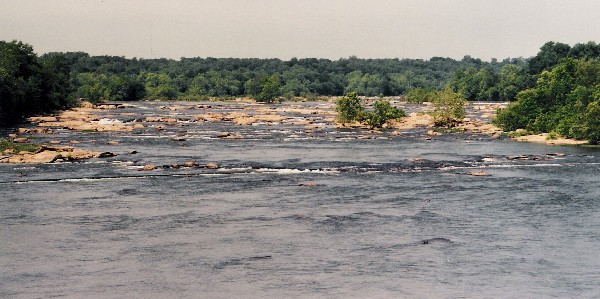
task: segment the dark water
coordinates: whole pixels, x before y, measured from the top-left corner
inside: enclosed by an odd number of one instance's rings
[[[285,125],[240,127],[228,124],[183,122],[159,132],[151,128],[133,133],[78,133],[59,131],[51,135],[30,136],[41,142],[49,140],[79,140],[78,146],[114,152],[117,157],[73,163],[34,165],[0,165],[0,297],[7,298],[168,298],[177,297],[210,298],[255,297],[412,298],[592,298],[600,296],[600,151],[591,149],[549,146],[488,139],[480,136],[449,135],[428,140],[417,131],[393,137],[387,133],[377,134],[377,139],[356,139],[364,131],[324,128],[307,133],[301,126]],[[143,164],[169,165],[194,160],[201,166],[138,171]],[[149,103],[125,110],[131,113],[158,114],[157,105]],[[221,130],[244,134],[244,139],[226,140],[213,137]],[[171,112],[183,120],[198,111]],[[202,167],[208,162],[217,162],[222,169],[213,170]],[[125,121],[135,121],[109,111],[107,116]],[[485,172],[490,176],[470,176],[469,172]],[[186,141],[172,141],[172,136],[185,136]],[[119,140],[119,145],[106,145],[107,140]]]

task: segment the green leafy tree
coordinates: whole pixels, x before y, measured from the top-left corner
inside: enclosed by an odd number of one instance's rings
[[[260,92],[256,96],[256,100],[260,102],[270,103],[274,101],[278,97],[281,95],[281,83],[279,75],[272,75],[267,77],[263,80],[260,86]]]
[[[374,102],[372,111],[367,111],[363,112],[360,118],[365,124],[371,128],[380,128],[386,123],[390,120],[397,119],[406,116],[405,111],[399,108],[392,106],[389,101],[385,100],[378,100]]]
[[[571,49],[569,45],[561,43],[551,42],[546,42],[540,49],[540,50],[536,56],[530,59],[529,64],[529,73],[533,75],[538,74],[545,70],[549,70],[558,64],[562,58],[567,58]]]
[[[466,114],[465,109],[466,102],[461,93],[453,92],[450,88],[446,88],[445,90],[437,92],[433,98],[434,107],[431,114],[434,122],[434,126],[439,127],[446,127],[448,128],[453,127],[462,122]]]
[[[336,121],[343,124],[347,123],[351,123],[359,120],[365,109],[362,105],[360,100],[356,92],[352,92],[343,97],[336,99],[336,112],[338,113]]]
[[[175,99],[177,96],[177,90],[175,87],[173,80],[169,75],[161,73],[148,73],[143,75],[145,79],[145,85],[147,93],[147,97],[151,99]]]
[[[414,103],[421,104],[425,102],[430,102],[434,98],[436,91],[432,90],[433,89],[419,88],[411,88],[407,93],[405,97],[406,101],[410,103]]]
[[[498,112],[495,123],[505,130],[526,129],[535,133],[540,132],[557,132],[566,137],[589,140],[592,144],[598,142],[600,126],[599,122],[600,114],[599,104],[600,100],[600,61],[585,59],[576,60],[568,58],[563,60],[552,69],[543,71],[539,76],[536,87],[519,93],[516,102]]]
[[[0,125],[5,125],[20,121],[23,117],[34,114],[47,112],[65,107],[71,104],[68,100],[70,89],[69,84],[70,80],[68,67],[62,57],[52,57],[42,62],[33,51],[31,46],[19,41],[6,42],[0,40]]]

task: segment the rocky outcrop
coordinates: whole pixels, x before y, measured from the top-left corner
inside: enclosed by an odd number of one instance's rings
[[[149,122],[160,122],[169,123],[173,123],[177,122],[177,120],[176,118],[168,117],[162,117],[158,116],[156,117],[146,117],[144,120],[144,121]]]
[[[29,163],[33,164],[42,163],[49,163],[65,161],[70,161],[93,158],[102,157],[100,156],[106,157],[107,153],[99,153],[82,149],[78,149],[68,146],[58,146],[44,145],[34,152],[22,152],[10,155],[1,159],[0,158],[0,163]]]
[[[549,138],[548,133],[541,133],[543,134],[529,135],[512,138],[516,141],[528,142],[541,143],[551,145],[580,145],[589,143],[585,140],[577,140],[559,137],[553,139]]]
[[[417,113],[413,112],[406,117],[404,117],[398,120],[393,120],[388,122],[388,127],[396,129],[405,130],[417,128],[422,127],[429,127],[433,125],[433,118],[429,114],[425,113]]]
[[[46,128],[65,128],[70,130],[79,131],[115,132],[130,132],[136,129],[143,128],[143,124],[125,124],[119,121],[103,119],[96,115],[91,114],[94,109],[90,108],[76,108],[72,110],[62,112],[56,116],[48,117],[32,117],[28,120],[36,124],[40,127],[48,129]]]

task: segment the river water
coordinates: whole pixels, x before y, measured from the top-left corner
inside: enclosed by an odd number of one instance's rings
[[[454,134],[430,138],[417,130],[394,136],[385,132],[363,140],[364,130],[324,128],[307,132],[300,126],[282,124],[245,126],[184,121],[193,111],[173,111],[182,124],[157,131],[150,127],[134,133],[92,133],[57,130],[55,134],[29,136],[38,142],[78,140],[77,147],[116,152],[116,157],[77,162],[34,165],[0,165],[0,298],[235,298],[323,298],[597,298],[600,294],[600,153],[597,149],[551,146],[496,140],[481,136]],[[125,109],[123,115],[164,115],[156,103],[141,103]],[[244,139],[221,139],[214,136],[221,131],[238,132]],[[105,117],[127,122],[136,120],[108,110]],[[166,166],[196,160],[200,166],[175,168]],[[139,171],[144,164],[166,165],[154,171]],[[220,169],[208,169],[202,166],[211,161],[220,165]],[[172,136],[184,136],[185,141],[173,141]],[[484,172],[488,176],[472,176],[470,172]],[[119,141],[118,145],[106,145],[107,140]]]

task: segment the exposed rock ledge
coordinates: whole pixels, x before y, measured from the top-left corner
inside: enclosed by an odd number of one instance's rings
[[[548,139],[548,133],[542,133],[535,135],[529,135],[517,137],[514,137],[513,140],[518,141],[524,142],[528,142],[541,143],[551,145],[581,145],[589,143],[585,140],[578,140],[570,139],[559,137],[555,139]]]
[[[101,153],[80,149],[76,149],[69,146],[54,146],[44,145],[34,152],[27,152],[13,153],[9,150],[4,152],[7,156],[0,159],[0,163],[12,163],[16,164],[23,163],[49,163],[65,161],[70,161],[84,159],[103,157],[108,156],[106,153]]]

